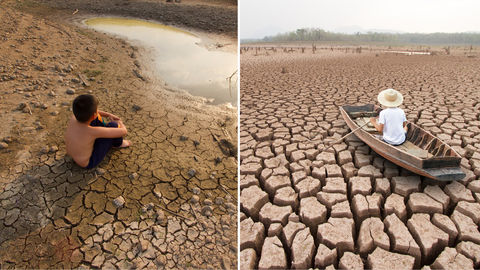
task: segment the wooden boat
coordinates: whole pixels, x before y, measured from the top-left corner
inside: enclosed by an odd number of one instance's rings
[[[371,123],[366,124],[371,117],[376,117],[381,110],[381,108],[373,104],[366,104],[368,105],[354,106],[347,105],[340,107],[341,114],[351,130],[359,129],[353,133],[361,140],[371,147],[375,152],[394,163],[417,174],[422,175],[435,180],[448,181],[459,180],[463,179],[466,175],[460,168],[461,157],[456,151],[438,138],[411,122],[407,123],[408,130],[405,142],[398,146],[394,146],[387,143],[382,140],[380,134]]]

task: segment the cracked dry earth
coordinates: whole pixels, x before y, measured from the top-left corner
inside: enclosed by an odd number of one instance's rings
[[[142,65],[141,49],[103,34],[28,14],[12,8],[16,4],[2,2],[0,10],[0,88],[0,108],[2,116],[0,135],[0,268],[169,268],[235,268],[237,264],[237,206],[237,162],[226,142],[236,145],[236,110],[203,105],[198,99],[181,93],[168,91],[136,76],[133,71],[148,73]],[[80,168],[65,154],[63,136],[73,98],[81,93],[92,93],[100,99],[100,109],[114,113],[123,119],[129,131],[127,138],[134,143],[130,148],[112,151],[97,169],[87,170]]]
[[[305,268],[380,269],[471,269],[480,267],[480,234],[479,230],[480,194],[480,140],[479,99],[480,66],[478,60],[461,55],[403,56],[369,53],[358,54],[320,51],[315,54],[298,52],[286,53],[281,52],[265,54],[263,50],[259,53],[241,50],[241,106],[240,153],[241,163],[240,264],[242,269]],[[319,149],[350,132],[339,112],[338,105],[375,103],[379,91],[390,87],[400,90],[406,98],[402,106],[408,118],[447,142],[463,157],[461,165],[467,176],[459,182],[436,182],[414,174],[391,163],[378,155],[353,135],[324,152]]]

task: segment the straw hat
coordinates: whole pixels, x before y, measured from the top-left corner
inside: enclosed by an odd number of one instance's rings
[[[379,103],[387,107],[397,107],[402,104],[403,100],[403,97],[401,93],[393,89],[389,88],[389,89],[384,90],[379,93],[378,98]]]

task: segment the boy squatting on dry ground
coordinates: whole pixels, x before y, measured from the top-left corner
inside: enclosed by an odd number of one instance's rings
[[[98,110],[98,100],[92,95],[80,95],[74,99],[72,107],[74,115],[70,118],[65,135],[65,139],[67,154],[71,156],[78,165],[87,169],[97,166],[103,159],[112,147],[126,147],[130,146],[131,142],[127,140],[123,140],[122,136],[127,135],[127,130],[120,118],[112,114]],[[102,117],[108,117],[112,121],[107,124],[103,121]]]
[[[403,144],[406,138],[407,126],[406,127],[407,121],[404,111],[398,107],[403,103],[403,97],[401,93],[393,89],[387,89],[380,92],[377,98],[380,104],[387,108],[381,111],[378,118],[378,123],[376,118],[371,118],[370,121],[375,127],[379,132],[383,133],[382,140],[390,144],[395,145],[399,145]]]

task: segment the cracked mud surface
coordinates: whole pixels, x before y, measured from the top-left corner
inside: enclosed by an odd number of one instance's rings
[[[142,49],[105,35],[13,9],[16,3],[2,2],[0,13],[0,30],[0,92],[0,108],[2,115],[0,135],[0,268],[139,268],[235,268],[237,264],[237,206],[237,161],[231,154],[230,144],[236,145],[236,110],[203,105],[201,99],[179,93],[168,91],[148,80],[142,81],[133,71],[149,74],[142,64]],[[128,128],[127,138],[133,142],[131,148],[111,151],[97,169],[85,170],[75,165],[71,158],[65,155],[63,136],[73,98],[81,93],[93,93],[100,101],[100,108],[120,116]]]
[[[476,58],[466,57],[460,49],[451,55],[411,56],[335,51],[328,49],[313,53],[307,50],[303,53],[298,49],[290,53],[280,50],[242,50],[241,58],[240,183],[241,192],[240,233],[240,259],[241,269],[297,268],[400,269],[424,268],[471,269],[479,267],[480,236],[478,212],[480,208],[480,129],[479,108],[480,66]],[[416,175],[389,162],[374,152],[354,135],[324,152],[320,152],[324,145],[336,140],[350,131],[341,116],[338,105],[376,103],[378,92],[389,87],[402,91],[405,100],[402,106],[408,118],[448,143],[463,157],[461,165],[468,176],[459,182],[438,182]]]

